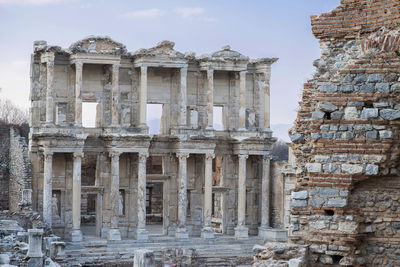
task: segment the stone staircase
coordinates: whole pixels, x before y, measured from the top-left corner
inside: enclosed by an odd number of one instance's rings
[[[253,258],[253,253],[252,249],[255,244],[262,245],[263,241],[257,237],[249,237],[248,239],[238,240],[231,236],[227,236],[217,235],[214,240],[206,240],[199,237],[193,237],[186,241],[164,236],[151,236],[149,240],[145,242],[140,242],[136,240],[126,240],[110,242],[97,238],[85,238],[84,242],[74,243],[67,243],[65,251],[66,253],[66,263],[70,266],[78,265],[85,266],[132,266],[135,249],[148,249],[154,251],[156,262],[156,266],[163,266],[163,254],[173,251],[182,257],[188,259],[191,264],[185,266],[229,266],[250,265]],[[196,253],[191,254],[192,248]]]

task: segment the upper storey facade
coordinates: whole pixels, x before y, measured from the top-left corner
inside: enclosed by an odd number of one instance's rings
[[[160,134],[169,135],[189,134],[194,135],[214,135],[213,122],[214,107],[222,107],[222,130],[218,133],[227,135],[240,132],[269,134],[270,104],[270,81],[271,65],[277,58],[266,58],[251,60],[227,46],[216,52],[198,57],[193,53],[182,53],[175,51],[173,42],[163,41],[153,48],[143,49],[130,53],[123,44],[114,41],[107,37],[89,37],[71,45],[68,49],[47,45],[46,41],[35,41],[31,64],[31,123],[33,134],[40,132],[71,130],[81,132],[101,134],[105,131],[109,133],[148,134],[147,119],[147,104],[162,104],[162,110]],[[96,103],[95,128],[85,129],[82,125],[82,103]]]

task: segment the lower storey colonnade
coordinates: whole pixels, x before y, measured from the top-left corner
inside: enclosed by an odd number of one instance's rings
[[[214,153],[205,153],[200,156],[195,154],[178,152],[175,159],[176,165],[176,221],[173,235],[177,238],[182,239],[188,238],[191,232],[188,228],[188,191],[188,160],[192,154],[197,158],[202,158],[203,174],[197,175],[203,179],[201,196],[202,202],[202,214],[200,230],[201,238],[214,238],[215,234],[213,226],[214,199],[213,194],[213,165]],[[121,218],[120,160],[122,153],[116,150],[112,150],[107,153],[109,164],[104,163],[98,168],[109,168],[109,184],[96,182],[96,186],[101,184],[104,188],[101,204],[103,211],[101,221],[101,231],[108,240],[121,240]],[[149,156],[148,152],[131,153],[136,155],[136,164],[130,168],[136,171],[132,176],[136,179],[129,183],[131,190],[126,191],[125,201],[126,213],[129,225],[129,231],[135,228],[133,236],[128,233],[128,237],[134,237],[139,240],[147,240],[149,235],[146,225],[146,209],[149,201],[146,190],[147,182],[147,175],[146,164]],[[246,171],[249,154],[232,155],[237,159],[237,169],[233,172],[237,173],[237,182],[235,190],[237,205],[233,208],[237,217],[232,220],[236,225],[234,229],[235,238],[247,238],[249,234],[249,229],[246,223],[247,212],[247,171]],[[83,240],[81,224],[82,166],[82,160],[84,156],[82,152],[73,152],[72,157],[72,219],[71,240],[75,243]],[[257,216],[261,219],[258,230],[259,236],[270,228],[269,206],[270,190],[270,163],[269,156],[263,156],[261,161],[262,165],[261,188],[258,192],[261,199],[261,213]],[[44,151],[43,205],[43,220],[51,226],[53,219],[52,211],[54,207],[54,202],[52,194],[52,184],[54,175],[53,162],[54,152]],[[171,222],[167,233],[170,235],[172,231]],[[172,198],[172,192],[164,191],[169,194],[168,198]],[[170,211],[163,215],[172,216]],[[169,205],[164,210],[172,209]],[[162,218],[170,221],[170,218]],[[108,216],[110,221],[105,220]],[[109,209],[105,208],[109,205]]]

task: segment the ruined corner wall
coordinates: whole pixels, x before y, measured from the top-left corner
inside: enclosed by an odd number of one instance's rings
[[[0,210],[8,210],[9,208],[8,192],[9,186],[9,173],[8,175],[9,167],[9,154],[10,138],[9,140],[10,134],[10,130],[8,125],[0,125],[0,189],[1,187],[0,194]]]
[[[312,17],[313,34],[320,40],[322,56],[313,63],[317,70],[313,78],[305,84],[297,118],[294,126],[291,130],[292,148],[296,157],[298,170],[296,187],[291,196],[291,225],[290,238],[292,242],[310,245],[308,261],[310,266],[323,266],[331,264],[348,265],[400,265],[400,258],[396,253],[400,248],[400,226],[399,193],[400,176],[399,161],[400,147],[399,136],[400,112],[400,2],[396,0],[342,0],[340,6],[330,13]]]
[[[31,199],[32,192],[31,185],[31,179],[32,175],[30,162],[28,156],[28,147],[25,138],[20,136],[20,135],[15,129],[11,128],[9,132],[10,139],[9,154],[9,209],[11,212],[15,212],[31,208]]]

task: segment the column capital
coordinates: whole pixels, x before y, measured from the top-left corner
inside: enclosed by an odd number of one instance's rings
[[[76,70],[80,70],[81,71],[83,67],[83,62],[81,61],[76,61],[75,64],[75,68]]]
[[[44,156],[47,158],[48,157],[52,157],[54,153],[52,150],[47,150],[47,149],[43,151]]]
[[[147,72],[147,68],[149,68],[145,65],[141,65],[143,66],[140,66],[141,71],[143,72],[143,71]]]
[[[138,153],[139,161],[144,162],[146,161],[149,156],[149,153],[147,152],[140,152]]]
[[[180,152],[176,153],[176,155],[179,159],[179,160],[183,159],[187,159],[189,157],[189,153],[185,153]]]
[[[73,155],[74,158],[83,158],[84,157],[84,153],[82,152],[74,152]]]
[[[122,153],[120,151],[113,150],[109,151],[110,158],[111,157],[119,157]]]
[[[212,76],[214,72],[214,69],[207,69],[207,76]]]
[[[246,74],[247,76],[248,71],[247,70],[245,71],[241,71],[239,72],[241,77],[244,76],[244,78]]]
[[[215,158],[215,154],[213,153],[206,153],[205,156],[206,160],[211,160]]]
[[[249,155],[247,154],[238,154],[238,158],[241,159],[248,159]]]
[[[120,64],[112,64],[112,68],[113,72],[118,71],[120,67]]]

